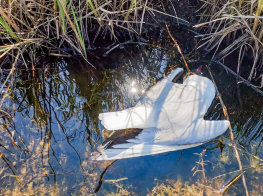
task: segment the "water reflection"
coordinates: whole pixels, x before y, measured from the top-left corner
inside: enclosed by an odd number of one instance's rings
[[[17,73],[14,85],[0,108],[9,114],[1,113],[1,120],[0,130],[1,134],[0,147],[1,151],[0,174],[1,184],[0,191],[2,195],[21,194],[53,194],[64,195],[77,194],[84,195],[96,193],[100,195],[113,194],[153,194],[170,190],[175,194],[189,193],[190,189],[194,193],[204,192],[204,187],[200,186],[203,182],[203,172],[198,172],[193,176],[195,170],[191,171],[200,161],[200,154],[205,147],[207,151],[203,157],[205,173],[209,186],[219,190],[222,184],[228,180],[230,174],[211,180],[216,176],[237,170],[238,166],[230,142],[228,133],[214,141],[208,143],[203,146],[162,155],[135,158],[113,162],[88,162],[89,153],[94,150],[104,137],[101,132],[103,128],[98,120],[98,114],[107,111],[114,111],[134,106],[140,97],[143,90],[147,89],[162,77],[166,69],[174,68],[178,61],[174,51],[147,47],[141,48],[137,54],[131,58],[125,57],[116,69],[102,71],[83,66],[82,62],[77,61],[71,62],[64,58],[49,64],[46,69],[37,69],[34,75],[22,70]],[[216,67],[212,67],[219,89],[228,108],[236,139],[240,144],[239,149],[243,153],[242,160],[245,167],[255,167],[246,172],[249,183],[249,191],[262,194],[263,190],[258,189],[263,177],[260,165],[263,157],[262,144],[262,97],[252,89],[243,84],[238,85],[235,78]],[[208,119],[220,120],[223,116],[219,101],[215,99],[206,117]],[[242,186],[241,181],[237,181],[227,194],[242,194]],[[136,81],[136,92],[131,92],[132,81]],[[194,69],[201,64],[197,62],[190,64]],[[205,70],[204,75],[208,76]]]

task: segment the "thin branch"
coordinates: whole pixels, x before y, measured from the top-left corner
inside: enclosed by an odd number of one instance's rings
[[[220,93],[214,79],[210,69],[209,66],[206,65],[208,71],[215,86],[217,93],[218,93],[218,97],[220,101],[223,111],[224,114],[228,121],[230,121],[229,115],[228,115],[226,106],[225,105],[223,101]],[[235,141],[233,132],[231,124],[229,126],[230,134],[232,142],[232,144],[234,148],[237,160],[239,165],[239,169],[242,171],[243,169],[239,154],[238,149],[237,151],[237,146]],[[248,189],[247,190],[246,180],[244,174],[244,172],[242,172],[242,179],[244,187],[246,192],[246,196],[249,196]]]
[[[188,73],[190,72],[190,70],[183,54],[181,49],[179,45],[172,35],[167,24],[165,24],[166,26],[167,32],[168,30],[169,35],[173,41],[175,45],[176,46],[178,51],[181,55],[183,59],[184,63]]]

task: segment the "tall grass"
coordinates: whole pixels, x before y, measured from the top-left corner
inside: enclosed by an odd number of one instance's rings
[[[10,35],[17,41],[19,41],[19,40],[15,35],[9,26],[3,19],[0,15],[0,22],[1,26],[5,29],[3,30],[7,30],[5,31]]]
[[[254,62],[250,65],[245,65],[251,70],[248,77],[249,82],[253,80],[257,81],[262,80],[258,87],[263,87],[263,77],[262,73],[263,63],[262,59],[263,55],[263,5],[263,0],[250,1],[238,0],[233,0],[229,1],[225,0],[209,0],[204,2],[200,10],[201,12],[200,24],[199,24],[194,27],[209,26],[209,32],[204,37],[202,46],[206,46],[207,51],[214,51],[214,58],[217,60],[222,60],[231,53],[235,51],[239,51],[238,64],[236,72],[240,73],[243,57],[246,55]],[[222,43],[226,43],[225,47],[219,51],[220,46],[222,46]]]
[[[95,32],[95,35],[99,35],[106,32],[116,41],[118,41],[118,36],[115,36],[116,29],[121,29],[130,34],[140,34],[141,32],[138,24],[143,24],[145,19],[144,14],[148,12],[154,13],[155,11],[162,12],[159,8],[162,3],[158,1],[147,2],[149,0],[129,0],[125,1],[119,0],[108,1],[100,0],[83,0],[75,1],[65,0],[43,1],[38,1],[32,0],[32,1],[25,3],[21,1],[0,1],[0,38],[4,44],[14,44],[35,38],[41,40],[41,47],[45,47],[53,49],[57,49],[67,51],[67,49],[72,49],[82,54],[82,56],[86,57],[86,45],[90,45],[89,41],[94,42],[98,36],[90,36],[95,40],[89,40],[90,38],[89,32]],[[40,45],[40,42],[36,43]]]

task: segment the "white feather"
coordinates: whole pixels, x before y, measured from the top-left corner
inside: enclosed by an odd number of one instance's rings
[[[145,144],[138,144],[134,145],[134,144],[129,143],[125,145],[128,148],[123,149],[121,148],[107,149],[101,152],[101,155],[95,160],[112,160],[119,159],[136,157],[148,155],[152,155],[166,152],[180,150],[195,147],[202,144],[199,144],[201,143],[188,145],[176,146],[165,146],[161,145]]]

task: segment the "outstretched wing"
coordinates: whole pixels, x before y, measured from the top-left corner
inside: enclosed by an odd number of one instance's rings
[[[103,126],[108,130],[117,130],[131,128],[141,128],[141,129],[150,127],[154,127],[156,126],[156,122],[154,116],[153,117],[154,112],[152,107],[142,106],[138,106],[140,107],[134,107],[126,109],[121,111],[115,112],[100,113],[99,115],[99,119],[100,119]]]
[[[133,143],[147,143],[172,146],[177,145],[188,145],[198,143],[204,143],[213,139],[221,135],[226,131],[230,124],[230,122],[226,120],[211,121],[207,121],[202,119],[198,119],[193,122],[186,128],[175,125],[166,129],[160,129],[154,128],[144,129],[141,133],[136,136],[136,138],[127,140],[128,142]]]
[[[118,144],[114,144],[110,148],[106,149],[102,149],[91,159],[102,160],[107,160],[128,158],[148,155],[152,155],[166,152],[180,150],[198,146],[211,140],[221,135],[226,131],[229,126],[230,122],[226,120],[214,121],[206,121],[202,119],[198,119],[189,126],[186,130],[180,129],[179,126],[177,130],[169,129],[163,129],[151,128],[145,129],[137,135],[131,139],[124,140],[120,139],[120,141],[116,142]]]
[[[144,128],[155,127],[156,125],[157,120],[155,116],[156,116],[156,110],[160,110],[160,108],[156,107],[154,112],[152,109],[153,109],[152,105],[147,105],[143,104],[142,105],[140,101],[135,107],[129,108],[121,111],[113,112],[100,113],[99,115],[99,119],[100,119],[103,126],[108,130],[117,130],[131,128]],[[183,68],[175,68],[177,69],[173,70],[171,74],[164,78],[150,89],[146,94],[146,97],[142,99],[144,103],[148,96],[150,96],[152,101],[156,100],[160,94],[167,85],[169,86],[173,85],[172,80],[181,73],[183,72]],[[158,114],[160,112],[158,111],[157,111]]]
[[[186,130],[189,125],[193,123],[197,119],[201,119],[205,115],[211,104],[215,96],[215,88],[213,83],[207,78],[199,76],[194,75],[188,77],[184,84],[176,84],[172,83],[167,85],[163,88],[162,92],[155,92],[160,94],[157,99],[151,102],[150,98],[143,106],[152,107],[152,113],[154,113],[154,118],[156,121],[156,128],[166,130],[170,128],[174,130],[178,130],[178,126],[182,130]]]
[[[111,160],[129,158],[138,157],[142,156],[158,154],[166,152],[174,151],[179,150],[195,147],[202,144],[183,145],[181,146],[168,146],[152,144],[143,144],[145,143],[139,144],[132,143],[128,143],[123,145],[121,144],[112,147],[101,152],[99,156],[95,159],[98,160]]]
[[[185,84],[176,84],[169,81],[163,88],[156,84],[152,90],[148,91],[144,101],[134,107],[126,109],[122,111],[105,113],[100,113],[99,118],[106,129],[111,130],[116,130],[130,128],[145,128],[156,127],[160,129],[166,129],[172,126],[184,126],[185,129],[195,120],[203,117],[213,101],[215,94],[215,88],[212,82],[207,78],[199,76],[189,76]],[[161,90],[158,90],[159,86]]]

